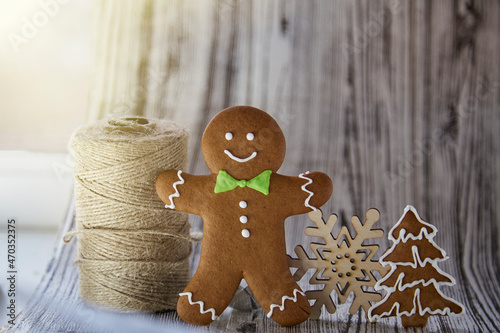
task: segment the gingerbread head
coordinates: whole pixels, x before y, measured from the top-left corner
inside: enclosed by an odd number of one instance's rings
[[[221,314],[230,302],[242,279],[246,280],[255,297],[270,318],[282,325],[293,325],[306,321],[311,311],[306,297],[291,275],[287,261],[284,228],[284,221],[288,216],[306,213],[324,204],[332,193],[332,183],[328,176],[320,172],[304,173],[294,177],[281,175],[277,173],[284,159],[286,146],[284,136],[276,121],[265,112],[247,105],[225,109],[215,116],[207,127],[202,139],[202,149],[205,160],[212,174],[197,176],[184,173],[180,170],[169,170],[160,174],[156,182],[157,192],[168,208],[200,215],[204,222],[203,241],[199,266],[192,280],[180,296],[177,307],[178,314],[186,322],[197,324],[208,324]]]
[[[284,160],[286,147],[284,135],[275,120],[265,112],[255,108],[242,106],[238,106],[223,110],[214,117],[205,130],[202,140],[202,149],[205,160],[210,170],[216,175],[222,169],[238,179],[251,179],[265,170],[277,172]]]

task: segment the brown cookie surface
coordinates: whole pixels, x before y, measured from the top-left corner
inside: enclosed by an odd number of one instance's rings
[[[440,269],[438,263],[447,259],[446,252],[437,245],[433,240],[437,232],[436,227],[422,219],[414,207],[409,204],[400,219],[389,232],[389,238],[394,244],[380,257],[380,263],[391,267],[391,271],[375,283],[375,290],[383,290],[387,292],[384,298],[371,307],[368,314],[371,321],[385,317],[394,316],[400,317],[403,327],[423,327],[427,325],[428,317],[436,315],[444,316],[461,314],[464,310],[461,304],[443,294],[440,289],[443,285],[450,286],[455,284],[454,278]]]
[[[309,317],[310,307],[306,297],[291,275],[287,260],[284,227],[284,221],[288,216],[306,213],[324,204],[330,197],[333,184],[327,175],[317,172],[307,173],[294,177],[277,174],[285,156],[285,138],[276,121],[265,112],[249,106],[239,106],[223,110],[212,119],[204,133],[202,140],[202,149],[205,160],[212,174],[200,176],[192,175],[175,170],[167,170],[159,176],[156,183],[158,194],[169,208],[200,215],[204,222],[203,240],[199,267],[190,283],[180,297],[177,308],[179,316],[188,323],[207,325],[223,312],[231,300],[242,278],[246,280],[257,300],[269,317],[282,325],[288,326],[301,323]]]

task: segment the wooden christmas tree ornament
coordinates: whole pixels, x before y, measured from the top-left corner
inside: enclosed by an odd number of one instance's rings
[[[440,290],[440,286],[447,285],[451,286],[455,284],[453,277],[440,270],[436,263],[449,259],[444,251],[432,241],[438,230],[432,225],[423,220],[418,214],[415,208],[407,205],[403,215],[394,227],[390,230],[388,238],[393,242],[393,246],[380,258],[380,263],[385,266],[389,265],[391,269],[387,275],[377,282],[375,286],[375,290],[385,290],[387,293],[383,300],[373,306],[369,311],[369,320],[376,320],[384,317],[395,316],[401,317],[403,327],[426,327],[428,317],[432,315],[449,315],[462,313],[464,309],[461,304],[445,296]]]

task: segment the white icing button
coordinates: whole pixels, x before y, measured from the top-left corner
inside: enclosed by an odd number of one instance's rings
[[[247,223],[248,219],[247,216],[240,216],[239,220],[240,220],[241,223]]]
[[[245,201],[241,201],[240,200],[239,205],[241,208],[246,208],[247,206],[247,202]]]
[[[253,140],[255,136],[254,135],[253,133],[247,133],[247,137],[246,135],[247,140],[251,141],[252,140]]]
[[[250,237],[250,233],[247,229],[243,229],[242,231],[242,235],[244,238],[248,238]]]
[[[231,132],[227,132],[225,135],[226,140],[231,140],[233,138],[233,134]]]

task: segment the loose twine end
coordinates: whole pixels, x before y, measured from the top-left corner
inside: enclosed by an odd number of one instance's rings
[[[72,240],[74,236],[78,234],[79,232],[75,230],[76,231],[67,232],[69,233],[64,234],[62,238],[63,242],[67,244],[68,243]]]
[[[203,237],[203,233],[199,231],[193,231],[195,232],[191,232],[190,236],[191,240],[191,242],[201,242]]]

